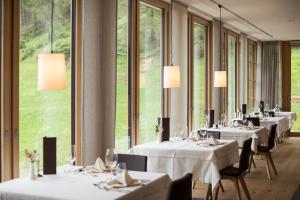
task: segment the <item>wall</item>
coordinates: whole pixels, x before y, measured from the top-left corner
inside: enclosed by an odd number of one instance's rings
[[[114,88],[115,76],[114,72],[115,67],[116,29],[116,1],[108,0],[90,0],[84,2],[83,6],[82,55],[82,132],[82,164],[84,165],[93,164],[98,156],[104,157],[105,149],[113,146],[115,114],[115,92]]]

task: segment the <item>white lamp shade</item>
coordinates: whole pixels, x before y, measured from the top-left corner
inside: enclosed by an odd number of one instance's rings
[[[214,87],[227,87],[227,75],[226,71],[215,71],[214,76]]]
[[[62,90],[66,88],[66,73],[65,58],[64,54],[57,54],[52,53],[50,54],[40,54],[38,57],[38,89],[41,90]]]
[[[180,78],[180,67],[178,66],[164,66],[164,80],[163,87],[166,88],[176,88],[180,87],[181,83]]]

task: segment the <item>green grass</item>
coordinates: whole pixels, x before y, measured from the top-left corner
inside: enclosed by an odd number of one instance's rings
[[[29,166],[24,157],[24,148],[33,149],[37,148],[36,138],[38,138],[39,143],[38,147],[41,154],[42,151],[42,137],[46,136],[51,137],[57,137],[57,151],[58,165],[63,165],[70,156],[71,143],[70,138],[71,134],[70,129],[70,119],[71,115],[70,106],[70,71],[68,66],[67,71],[67,86],[66,90],[54,91],[37,91],[37,68],[36,55],[35,55],[25,60],[21,60],[20,65],[20,80],[19,84],[20,90],[19,108],[20,120],[19,124],[20,126],[20,145],[19,149],[20,159],[20,169],[21,175],[26,174]]]

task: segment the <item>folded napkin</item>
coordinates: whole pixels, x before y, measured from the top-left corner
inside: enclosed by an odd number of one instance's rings
[[[85,169],[86,167],[86,171],[93,173],[102,173],[102,172],[110,170],[110,169],[106,167],[105,163],[103,161],[99,156],[96,160],[94,165],[86,166]]]
[[[248,126],[250,130],[253,130],[255,128],[252,121],[248,121]]]
[[[214,137],[210,137],[208,140],[208,144],[211,145],[217,145],[221,143],[216,139]]]
[[[189,139],[196,141],[200,140],[201,138],[199,134],[198,135],[198,130],[193,130],[189,135]]]
[[[236,120],[235,120],[233,124],[233,127],[241,127],[240,123]]]
[[[133,179],[129,174],[127,170],[124,170],[122,173],[115,178],[107,181],[104,185],[104,187],[108,189],[117,188],[132,186],[136,186],[144,184],[144,181],[142,180]]]

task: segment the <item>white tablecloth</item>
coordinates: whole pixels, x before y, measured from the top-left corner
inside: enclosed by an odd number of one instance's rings
[[[251,147],[252,151],[257,152],[257,145],[267,145],[268,139],[268,132],[266,128],[262,127],[251,130],[247,128],[241,128],[243,127],[238,128],[230,127],[225,127],[216,129],[212,128],[208,129],[210,131],[217,131],[221,133],[220,135],[221,139],[225,139],[236,140],[238,143],[240,148],[241,147],[242,147],[244,141],[248,139],[249,138],[253,138]]]
[[[130,171],[129,174],[134,178],[152,180],[151,182],[144,186],[122,188],[122,191],[111,190],[111,191],[102,190],[93,185],[93,184],[102,180],[106,180],[112,175],[108,174],[100,174],[96,178],[89,175],[78,174],[76,175],[48,175],[33,181],[28,179],[27,177],[6,182],[0,184],[0,200],[63,200],[100,200],[98,199],[109,200],[115,199],[124,200],[133,200],[131,199],[140,200],[150,200],[165,199],[166,197],[170,181],[170,179],[166,174],[156,173],[136,172]],[[125,189],[129,192],[124,192]]]
[[[292,126],[292,123],[297,120],[297,114],[294,112],[276,112],[275,115],[275,117],[283,117],[288,118],[289,122],[289,128],[293,127]]]
[[[289,128],[289,120],[285,117],[268,117],[270,118],[260,120],[260,125],[267,128],[269,131],[271,127],[271,126],[275,124],[277,124],[277,137],[281,139],[284,139],[285,135],[285,133]]]
[[[130,154],[146,155],[148,158],[147,170],[153,172],[158,172],[167,173],[173,180],[181,177],[188,173],[193,173],[193,179],[198,180],[204,183],[211,183],[213,190],[220,179],[219,169],[220,170],[239,161],[238,144],[236,141],[228,140],[224,140],[224,144],[220,145],[206,147],[200,146],[195,142],[186,140],[184,141],[170,141],[161,143],[155,142],[143,144],[132,147],[129,151]]]

